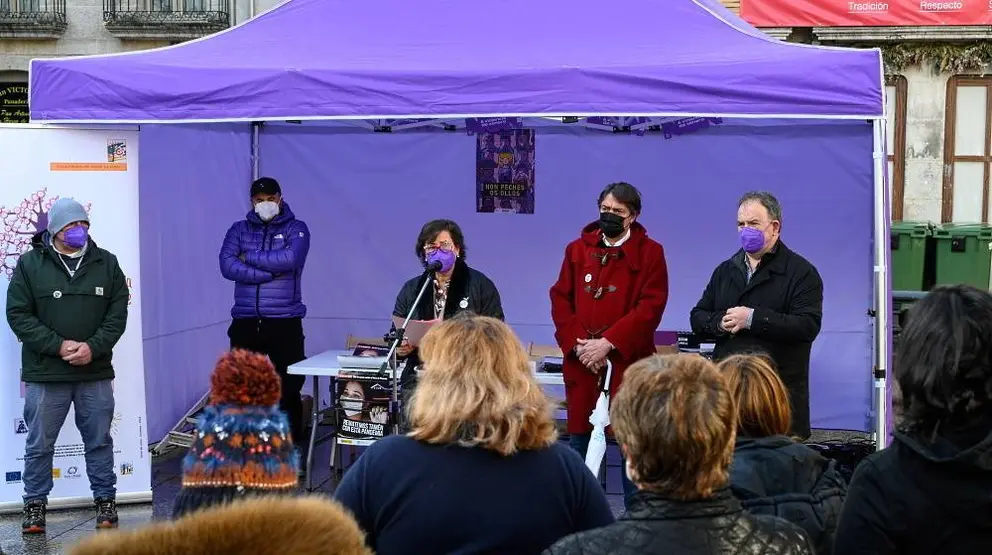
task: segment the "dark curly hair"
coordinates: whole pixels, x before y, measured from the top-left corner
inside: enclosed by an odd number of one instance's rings
[[[989,293],[967,285],[938,286],[912,307],[907,316],[908,323],[899,336],[899,345],[895,353],[894,374],[901,391],[903,411],[900,427],[903,431],[935,435],[941,432],[970,427],[983,420],[992,408],[992,297]]]
[[[247,350],[235,349],[223,355],[218,361],[211,377],[210,403],[216,405],[259,406],[274,406],[280,401],[281,387],[280,379],[268,357]]]
[[[425,254],[424,249],[425,244],[435,241],[440,233],[447,231],[451,236],[455,246],[459,249],[459,258],[463,260],[466,258],[467,250],[462,230],[456,222],[446,219],[438,219],[427,222],[422,228],[417,238],[417,242],[415,246],[415,252],[418,259],[423,262]]]

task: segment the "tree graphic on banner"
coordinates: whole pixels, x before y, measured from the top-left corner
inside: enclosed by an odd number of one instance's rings
[[[45,230],[48,224],[48,212],[59,196],[47,197],[47,187],[32,194],[18,205],[12,207],[0,206],[0,271],[10,281],[19,257],[31,248],[32,237],[39,232]],[[84,207],[88,213],[92,205],[88,203]]]

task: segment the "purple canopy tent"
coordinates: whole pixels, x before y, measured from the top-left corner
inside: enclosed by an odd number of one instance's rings
[[[486,6],[452,0],[402,1],[290,0],[238,27],[199,40],[155,50],[112,55],[32,60],[30,106],[32,121],[46,123],[188,123],[252,122],[253,176],[268,156],[258,122],[292,120],[366,120],[431,118],[446,123],[477,117],[579,118],[601,116],[662,118],[696,116],[748,119],[871,121],[872,140],[864,143],[863,161],[871,166],[864,186],[873,191],[873,269],[874,339],[874,366],[879,373],[888,367],[887,219],[883,140],[884,90],[880,52],[790,44],[770,39],[722,7],[717,0],[619,0],[605,4],[579,0],[505,0]],[[885,445],[885,380],[875,379],[878,446]],[[142,173],[142,190],[175,185],[175,179]],[[273,159],[272,166],[289,172],[292,165]],[[280,147],[278,129],[271,137],[273,151]]]

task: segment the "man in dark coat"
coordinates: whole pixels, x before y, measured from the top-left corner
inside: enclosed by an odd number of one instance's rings
[[[111,427],[115,412],[113,350],[126,329],[129,295],[126,278],[115,255],[97,246],[89,236],[90,221],[85,209],[75,200],[63,198],[55,202],[48,213],[47,229],[33,237],[32,249],[20,257],[7,290],[6,315],[11,329],[22,344],[21,379],[25,382],[24,417],[28,430],[25,447],[23,479],[25,505],[21,530],[27,534],[40,534],[46,531],[46,506],[53,483],[53,460],[57,439],[72,406],[75,411],[75,421],[85,448],[86,471],[97,506],[96,527],[112,528],[118,525],[113,441]]]
[[[772,358],[789,392],[793,418],[791,434],[806,439],[810,434],[809,403],[809,366],[811,347],[821,328],[823,295],[823,280],[812,264],[786,246],[780,239],[782,215],[780,204],[772,194],[765,192],[749,192],[740,199],[737,219],[742,248],[716,268],[700,299],[691,312],[690,319],[693,332],[717,340],[713,358],[718,360],[733,354],[763,352]]]
[[[262,177],[251,183],[250,194],[253,209],[241,220],[233,224],[226,234],[219,258],[222,276],[235,283],[231,325],[228,331],[230,346],[268,355],[281,378],[282,392],[280,407],[289,417],[293,438],[299,447],[307,443],[303,440],[303,421],[301,391],[306,377],[288,374],[288,367],[306,358],[302,320],[306,315],[306,306],[302,301],[301,279],[310,246],[310,234],[307,225],[295,216],[288,203],[284,201],[279,183],[274,178]]]
[[[607,185],[598,198],[599,220],[585,226],[580,237],[567,246],[558,280],[550,290],[552,317],[555,327],[555,338],[564,355],[563,374],[567,405],[567,427],[572,447],[585,457],[593,427],[588,420],[597,402],[607,358],[612,364],[611,395],[619,391],[626,366],[655,353],[654,333],[661,320],[668,298],[668,272],[662,245],[648,237],[646,229],[637,221],[642,207],[640,192],[631,184],[619,182]],[[624,476],[623,483],[626,498],[633,494],[633,485]]]

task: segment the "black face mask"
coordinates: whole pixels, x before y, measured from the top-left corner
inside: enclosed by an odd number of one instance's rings
[[[620,236],[624,231],[624,218],[610,212],[601,212],[600,215],[599,226],[604,235],[608,238],[614,238]]]

